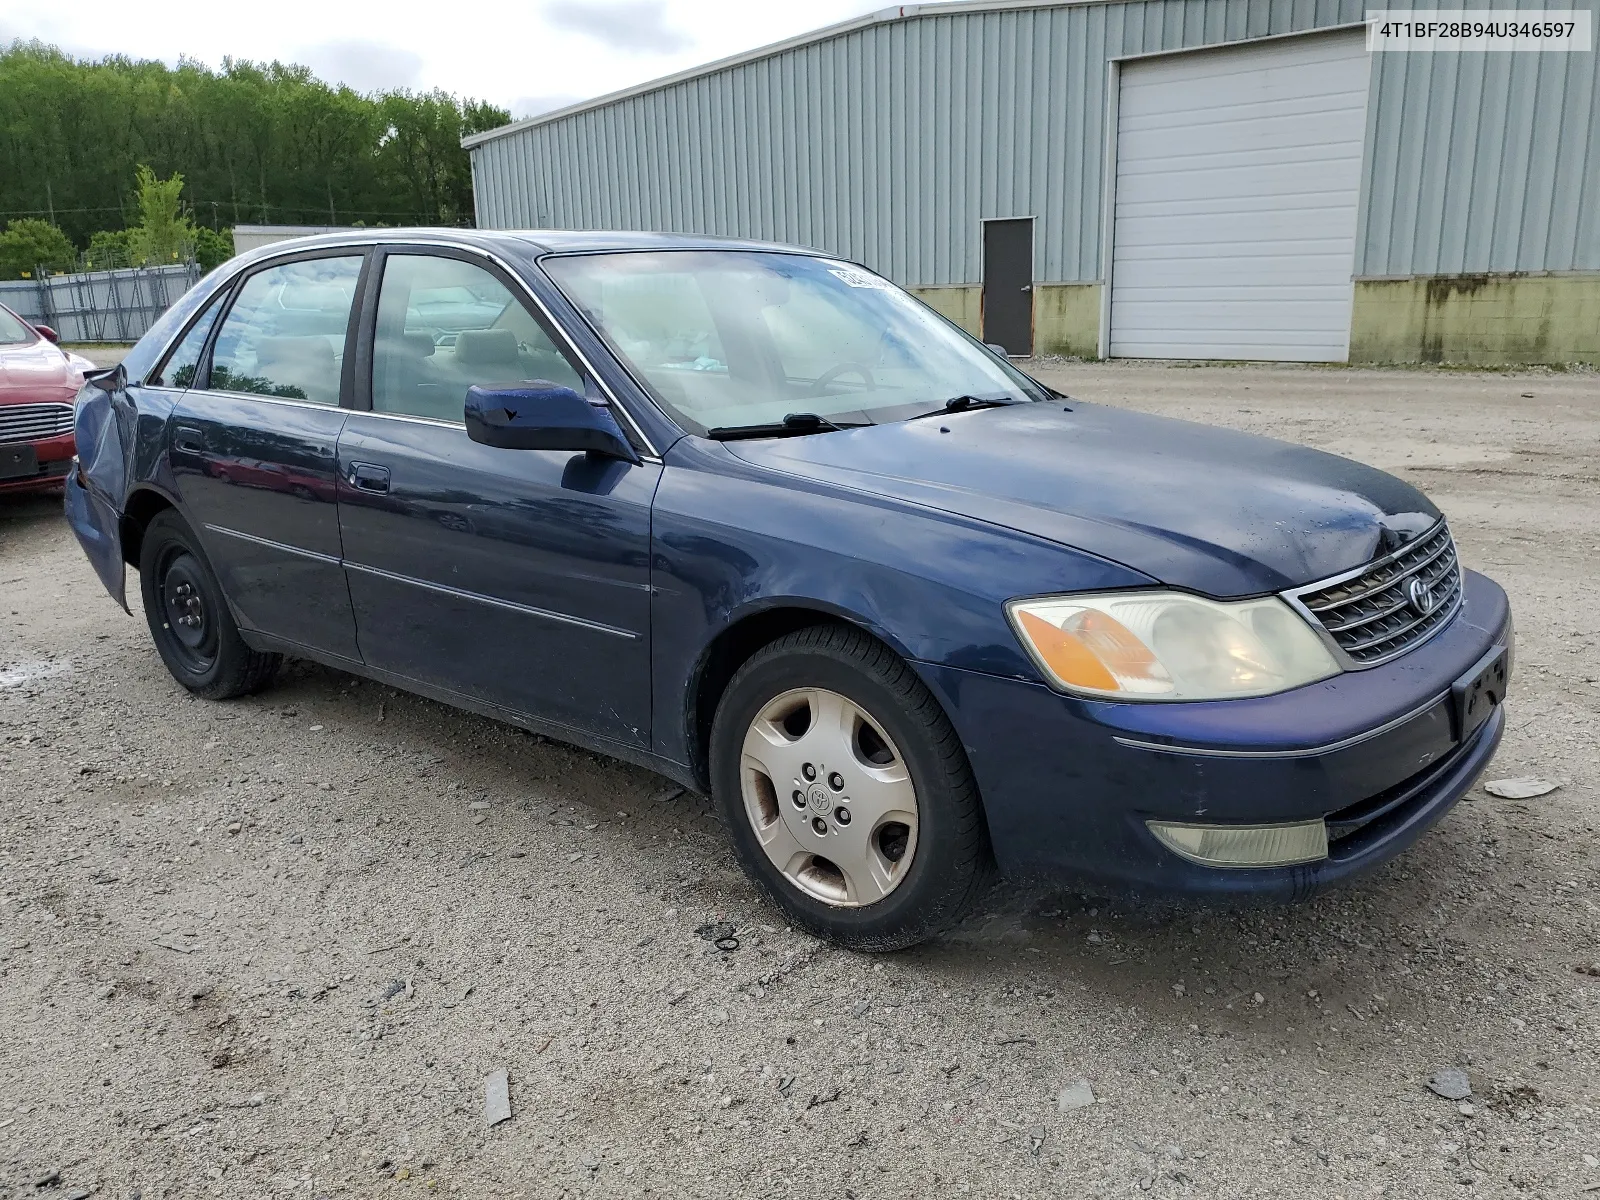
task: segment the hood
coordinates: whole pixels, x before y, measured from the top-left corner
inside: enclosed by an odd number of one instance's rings
[[[1373,468],[1315,450],[1225,429],[1075,401],[1025,404],[807,436],[725,443],[733,455],[766,468],[837,483],[1009,527],[1120,563],[1167,584],[1218,597],[1257,595],[1313,582],[1364,564],[1437,520],[1438,512],[1416,488]]]
[[[83,383],[81,368],[70,359],[67,354],[45,339],[41,338],[31,343],[20,345],[0,345],[0,404],[29,402],[70,400]]]

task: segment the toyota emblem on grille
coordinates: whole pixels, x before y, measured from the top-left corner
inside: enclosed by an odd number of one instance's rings
[[[1426,616],[1432,612],[1436,604],[1436,596],[1432,590],[1422,579],[1413,577],[1410,581],[1407,588],[1407,597],[1410,607],[1420,616]]]

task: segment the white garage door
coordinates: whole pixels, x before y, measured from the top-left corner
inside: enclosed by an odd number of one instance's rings
[[[1348,360],[1354,252],[1370,70],[1362,32],[1296,38],[1129,63],[1121,70],[1113,244],[1110,354],[1125,357],[1337,361]]]

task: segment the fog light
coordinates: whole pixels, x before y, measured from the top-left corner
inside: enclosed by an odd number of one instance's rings
[[[1319,820],[1298,823],[1250,826],[1239,825],[1219,826],[1150,821],[1147,827],[1163,845],[1185,859],[1207,866],[1225,868],[1242,868],[1292,865],[1326,859],[1328,852],[1325,822]]]

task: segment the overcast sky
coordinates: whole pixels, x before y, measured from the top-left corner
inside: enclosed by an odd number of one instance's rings
[[[619,89],[883,7],[883,0],[810,0],[802,5],[776,0],[481,0],[461,5],[395,0],[380,4],[338,0],[276,0],[272,4],[180,6],[167,16],[126,0],[74,0],[60,5],[31,0],[0,0],[0,43],[37,38],[78,56],[98,57],[110,52],[174,62],[185,56],[216,66],[226,57],[300,62],[324,77],[363,91],[399,87],[423,90],[437,88],[503,105],[517,118]]]

